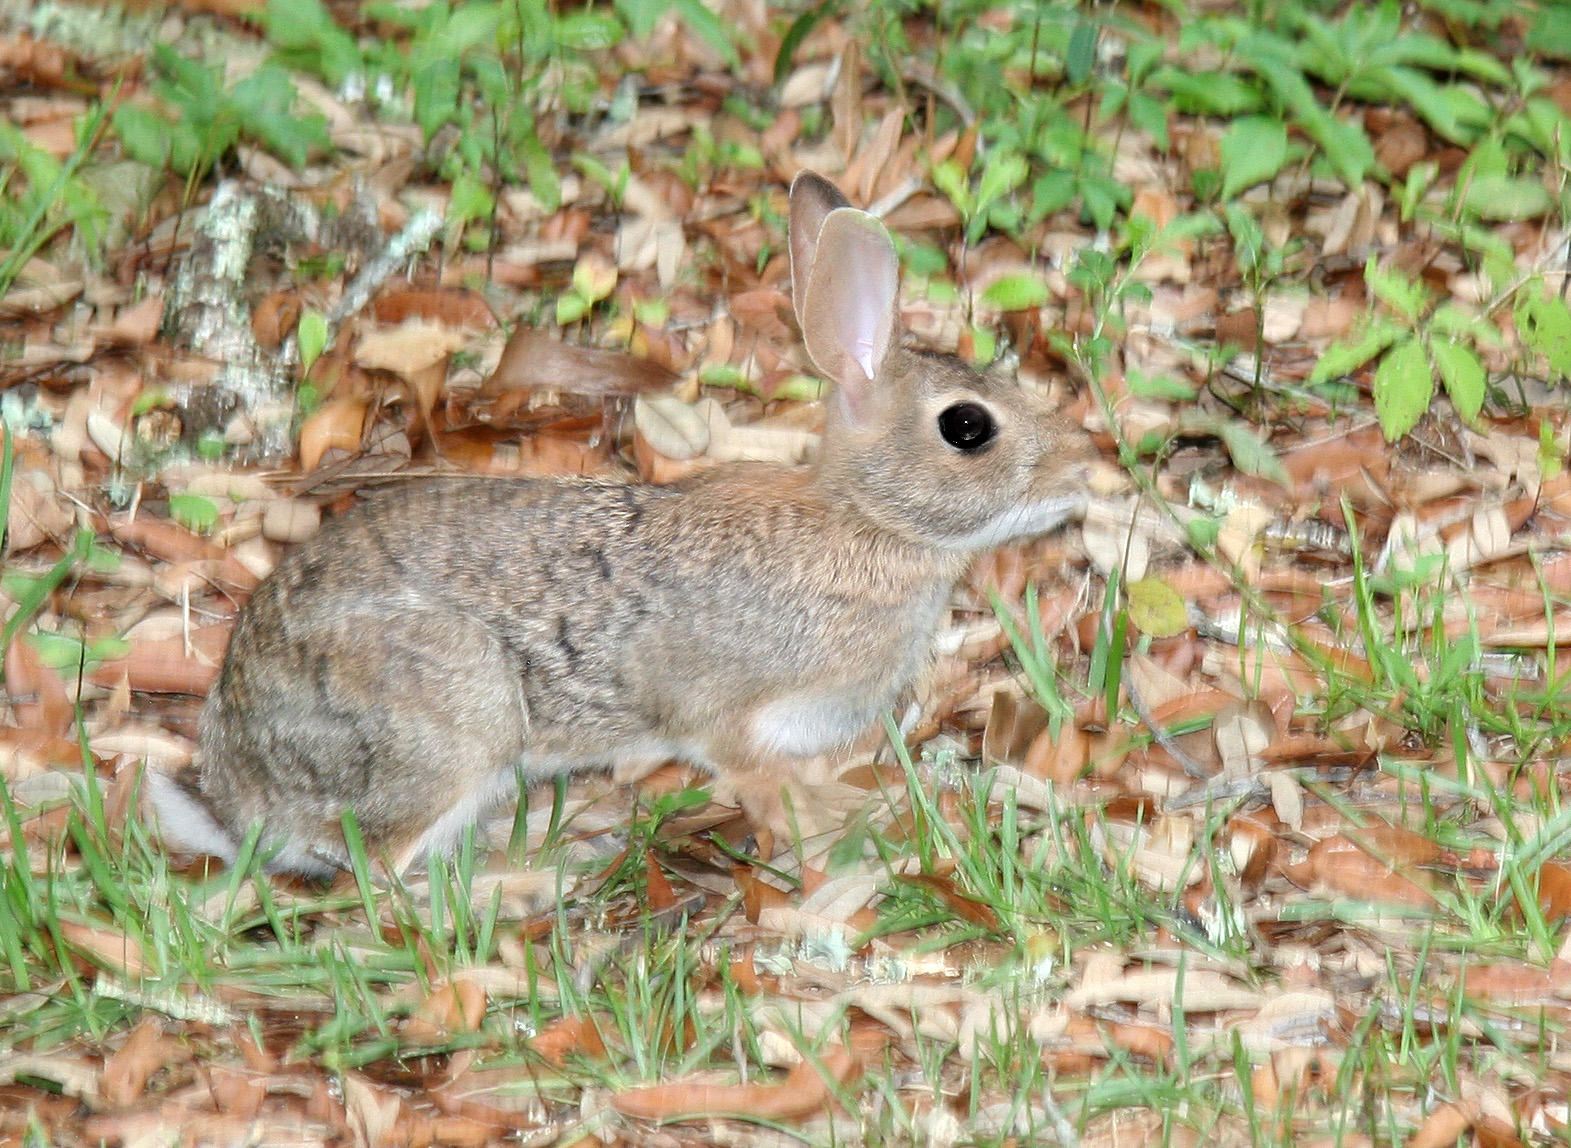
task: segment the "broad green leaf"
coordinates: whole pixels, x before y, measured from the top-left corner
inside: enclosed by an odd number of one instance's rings
[[[1158,99],[1143,91],[1135,91],[1130,94],[1128,102],[1128,114],[1131,125],[1151,137],[1161,151],[1166,151],[1169,145],[1168,120],[1164,104]]]
[[[1520,136],[1534,148],[1550,156],[1560,155],[1563,163],[1568,147],[1567,134],[1571,121],[1551,99],[1536,97],[1525,102],[1519,112],[1503,121],[1502,131],[1508,135]]]
[[[1557,441],[1555,430],[1551,422],[1546,419],[1539,424],[1539,444],[1536,459],[1541,476],[1546,480],[1556,477],[1564,470],[1564,454]]]
[[[1342,377],[1368,362],[1387,349],[1403,333],[1401,328],[1390,322],[1377,316],[1372,316],[1350,339],[1334,341],[1319,358],[1308,379],[1308,384],[1314,386]]]
[[[1171,66],[1163,66],[1153,71],[1150,79],[1153,86],[1166,89],[1172,96],[1172,102],[1176,110],[1186,113],[1225,116],[1236,116],[1261,110],[1265,102],[1258,88],[1236,75],[1222,72],[1190,72]]]
[[[1538,180],[1499,174],[1480,174],[1475,176],[1460,189],[1461,205],[1483,219],[1494,221],[1510,221],[1536,218],[1545,214],[1554,206],[1554,197]]]
[[[1403,223],[1410,222],[1438,174],[1438,164],[1427,160],[1413,164],[1409,169],[1405,178],[1399,199],[1400,213]]]
[[[1027,160],[1020,154],[1011,152],[989,158],[983,165],[976,198],[979,209],[990,204],[995,200],[1007,194],[1023,183],[1028,173]]]
[[[1148,577],[1130,583],[1127,587],[1130,619],[1141,632],[1154,638],[1173,637],[1188,631],[1189,624],[1185,602],[1178,592],[1161,579]]]
[[[590,305],[608,297],[615,288],[618,278],[617,267],[608,261],[583,257],[575,266],[572,275],[572,286]]]
[[[447,221],[449,225],[460,227],[472,221],[489,218],[494,208],[494,198],[491,190],[476,173],[465,171],[454,177],[450,188],[447,207]]]
[[[1242,473],[1275,481],[1284,486],[1290,485],[1290,479],[1275,453],[1253,428],[1244,424],[1227,421],[1217,423],[1215,429],[1223,444],[1227,449],[1235,467]]]
[[[1376,369],[1373,381],[1374,400],[1378,419],[1388,441],[1393,441],[1410,431],[1429,408],[1434,394],[1434,375],[1423,347],[1416,339],[1409,338],[1398,344],[1389,351]]]
[[[1571,9],[1563,5],[1550,3],[1536,6],[1531,18],[1526,42],[1529,51],[1562,59],[1571,59]]]
[[[1472,350],[1464,344],[1443,339],[1434,339],[1429,346],[1440,377],[1453,404],[1464,421],[1470,424],[1475,422],[1481,410],[1486,391],[1486,379],[1483,366]]]
[[[1098,31],[1097,24],[1083,17],[1077,21],[1070,38],[1065,58],[1066,77],[1073,84],[1082,84],[1091,74],[1094,66]]]
[[[673,0],[673,4],[686,24],[698,34],[733,67],[737,66],[739,58],[737,52],[734,27],[723,20],[699,0]]]
[[[590,305],[589,301],[575,290],[570,290],[559,296],[555,306],[555,321],[561,327],[580,320],[588,312]]]
[[[946,196],[964,218],[969,219],[975,210],[975,200],[971,192],[965,171],[955,161],[947,159],[933,167],[931,174],[935,187]]]
[[[1358,188],[1375,165],[1373,146],[1360,128],[1335,116],[1320,103],[1313,89],[1305,78],[1266,36],[1250,36],[1240,51],[1251,50],[1250,63],[1280,101],[1309,135],[1316,141],[1335,172],[1349,187]]]
[[[1509,86],[1514,79],[1511,69],[1485,50],[1476,48],[1453,49],[1456,63],[1456,69],[1486,83],[1501,86]],[[1449,85],[1454,88],[1461,89],[1461,85]]]
[[[1039,307],[1046,303],[1049,293],[1046,283],[1038,275],[1021,273],[1002,276],[990,283],[980,298],[984,304],[1002,311],[1019,311]]]
[[[179,524],[196,533],[208,533],[218,524],[220,513],[217,504],[211,499],[201,495],[177,494],[169,497],[169,509],[171,517]]]
[[[1131,197],[1126,186],[1100,174],[1083,176],[1080,181],[1080,188],[1083,214],[1100,232],[1110,228],[1120,207],[1129,204]]]
[[[455,60],[469,51],[494,41],[501,27],[503,8],[502,4],[471,1],[467,3],[454,5],[445,11],[445,19],[428,25],[432,32],[420,47],[425,59],[438,57]],[[573,17],[565,17],[558,24],[559,35],[561,24]]]
[[[541,143],[533,131],[519,146],[523,155],[529,190],[548,212],[554,212],[561,206],[562,194],[560,177],[549,153]]]
[[[173,146],[172,134],[175,129],[168,119],[154,115],[150,109],[130,104],[123,104],[114,110],[112,118],[113,127],[128,155],[147,166],[161,169],[169,163]]]
[[[105,661],[125,657],[130,651],[130,643],[122,638],[102,638],[87,646],[77,638],[62,634],[38,632],[26,636],[25,641],[36,650],[42,662],[52,669],[60,672],[75,671],[80,667],[90,671]]]
[[[1519,335],[1531,350],[1547,358],[1552,373],[1561,377],[1571,376],[1571,310],[1559,295],[1548,293],[1541,284],[1523,291],[1515,310],[1516,325]]]
[[[302,374],[308,373],[314,363],[325,349],[327,345],[329,333],[326,317],[323,313],[312,308],[303,310],[296,326],[296,340],[300,358]]]
[[[246,129],[294,167],[303,167],[313,150],[326,151],[331,147],[324,116],[318,113],[303,114],[296,109],[297,93],[292,80],[281,68],[269,65],[259,69],[235,84],[229,100]]]
[[[557,43],[566,48],[579,51],[601,50],[615,46],[623,36],[622,26],[615,17],[607,13],[584,10],[570,13],[558,18],[555,25],[555,36]]]
[[[1223,135],[1219,146],[1223,179],[1221,194],[1227,200],[1250,186],[1272,179],[1281,169],[1287,158],[1288,142],[1287,129],[1281,122],[1257,116],[1248,116],[1235,121]]]
[[[1495,323],[1483,317],[1472,308],[1451,299],[1440,304],[1428,317],[1427,325],[1431,336],[1437,334],[1470,343],[1476,346],[1500,346],[1503,342],[1502,332]]]
[[[809,7],[795,17],[782,38],[775,57],[773,75],[775,84],[782,84],[790,74],[796,51],[812,30],[826,17],[834,13],[834,5],[826,2]],[[628,18],[635,36],[641,39],[649,36],[666,6],[665,0],[639,0],[636,4],[629,0],[617,0],[617,7]],[[636,16],[632,10],[647,10],[647,16],[640,11]]]
[[[1164,375],[1150,376],[1131,367],[1127,372],[1127,383],[1130,394],[1137,398],[1165,401],[1185,401],[1193,399],[1198,391],[1195,384]]]
[[[1380,268],[1376,255],[1371,255],[1366,262],[1365,280],[1376,297],[1385,303],[1410,323],[1416,323],[1428,308],[1432,295],[1425,285],[1393,268]]]
[[[1204,550],[1214,547],[1217,543],[1219,537],[1221,524],[1213,519],[1203,518],[1192,518],[1185,525],[1185,531],[1191,545],[1197,549]]]
[[[1373,146],[1361,127],[1354,123],[1339,119],[1327,111],[1304,120],[1304,128],[1319,143],[1332,168],[1349,188],[1359,188],[1376,165]]]
[[[363,66],[362,57],[354,38],[337,23],[320,0],[270,0],[260,18],[269,40],[283,62],[292,67],[306,68],[318,74],[335,87]]]
[[[123,562],[123,556],[120,551],[94,540],[87,549],[84,560],[89,570],[102,574],[111,573],[118,570]]]
[[[1464,132],[1452,102],[1444,98],[1440,86],[1415,67],[1386,67],[1365,75],[1366,82],[1354,87],[1354,94],[1367,99],[1381,99],[1395,103],[1404,102],[1413,107],[1438,134],[1452,142],[1465,143],[1472,139],[1472,132]]]
[[[992,362],[997,356],[997,337],[991,329],[973,324],[970,329],[972,340],[972,351],[971,360],[975,365],[983,366]]]

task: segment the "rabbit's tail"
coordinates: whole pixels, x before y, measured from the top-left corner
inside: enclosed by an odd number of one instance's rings
[[[232,865],[237,854],[238,845],[231,833],[222,825],[200,793],[197,769],[188,768],[173,776],[150,766],[144,772],[144,792],[156,819],[158,831],[166,847],[172,850],[216,856]]]

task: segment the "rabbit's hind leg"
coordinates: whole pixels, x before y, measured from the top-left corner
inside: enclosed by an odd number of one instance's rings
[[[352,811],[371,858],[394,869],[456,843],[465,825],[506,794],[529,727],[517,660],[499,638],[477,620],[452,611],[407,608],[391,613],[383,605],[363,612],[337,610],[307,628],[298,624],[282,648],[246,650],[239,675],[220,684],[207,716],[203,794],[237,834],[261,820],[264,848],[278,849],[270,868],[306,872],[341,863],[346,854],[341,828],[344,811]]]

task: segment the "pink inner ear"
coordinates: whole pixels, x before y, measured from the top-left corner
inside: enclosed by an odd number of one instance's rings
[[[804,296],[801,318],[807,349],[815,364],[839,386],[850,411],[866,406],[863,401],[893,343],[898,287],[898,263],[888,234],[878,220],[856,209],[844,208],[831,212],[822,228]]]
[[[835,209],[849,206],[848,202],[833,184],[810,170],[803,169],[794,179],[790,191],[790,216],[788,232],[788,248],[790,257],[792,304],[800,326],[803,321],[806,283],[811,273],[820,232],[827,216]]]

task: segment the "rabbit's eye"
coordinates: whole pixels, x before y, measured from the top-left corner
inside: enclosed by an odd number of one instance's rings
[[[987,408],[977,403],[963,402],[948,407],[938,415],[938,427],[943,440],[949,445],[961,451],[974,452],[984,447],[993,440],[997,432],[996,423]]]

